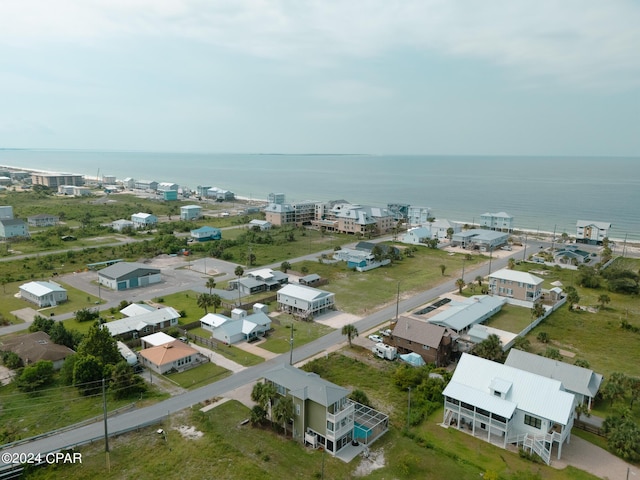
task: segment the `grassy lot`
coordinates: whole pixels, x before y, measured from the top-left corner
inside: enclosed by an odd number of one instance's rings
[[[101,394],[87,397],[81,395],[75,387],[67,386],[58,381],[51,386],[34,394],[21,393],[13,383],[0,388],[0,397],[2,405],[2,414],[0,418],[0,445],[17,439],[29,437],[102,415],[103,405]],[[143,406],[167,398],[167,394],[160,393],[153,388],[149,392],[145,393],[141,402],[137,397],[133,399],[113,400],[109,397],[107,401],[108,409],[113,410],[136,401],[138,406]]]
[[[103,447],[100,442],[83,448],[83,465],[60,466],[31,473],[30,478],[39,479],[64,477],[71,480],[98,476],[102,478],[184,478],[257,479],[286,478],[307,479],[320,478],[323,466],[325,478],[334,479],[353,478],[361,457],[348,464],[320,452],[307,449],[267,428],[261,429],[241,424],[249,415],[249,409],[232,400],[205,413],[188,409],[164,421],[161,425],[118,437],[110,442],[110,472],[105,472]],[[421,425],[410,430],[408,436],[400,433],[406,417],[407,394],[393,386],[390,378],[397,364],[380,361],[373,364],[346,357],[338,352],[322,362],[323,377],[345,386],[363,389],[376,407],[391,414],[391,430],[372,447],[372,451],[383,450],[385,463],[383,467],[370,473],[366,478],[431,479],[454,478],[462,480],[476,479],[488,472],[493,472],[501,478],[530,478],[586,480],[596,478],[573,468],[558,470],[521,459],[517,453],[501,449],[453,429],[445,429],[436,424],[442,419],[442,411],[437,411]],[[203,436],[188,440],[178,431],[179,427],[192,427]],[[166,441],[155,432],[161,426],[167,433]]]
[[[416,293],[433,287],[445,280],[459,278],[462,269],[464,254],[449,255],[446,251],[424,248],[420,248],[412,258],[407,258],[384,267],[362,273],[348,269],[345,262],[330,264],[306,261],[294,264],[293,269],[299,271],[306,268],[309,273],[316,273],[329,280],[329,284],[321,288],[336,293],[336,305],[340,310],[359,315],[369,313],[384,305],[395,301],[399,281],[401,297],[406,298]],[[470,269],[488,258],[482,255],[473,255],[471,260],[465,260],[465,269]],[[440,265],[445,265],[445,275],[442,275]]]
[[[521,331],[532,322],[530,310],[531,309],[505,304],[500,311],[489,319],[485,324],[488,326],[510,332],[517,333],[521,332]]]
[[[290,347],[291,324],[294,323],[294,349],[319,338],[331,332],[333,328],[314,322],[307,322],[296,320],[295,321],[291,315],[283,314],[277,317],[280,325],[272,323],[273,330],[269,332],[268,339],[264,342],[260,344],[260,347],[265,349],[274,353],[284,353],[289,351]]]
[[[94,308],[99,300],[98,298],[76,289],[67,285],[62,282],[58,282],[68,291],[68,301],[55,307],[47,307],[43,309],[38,309],[37,305],[22,299],[14,297],[19,291],[19,287],[32,279],[27,281],[14,282],[3,285],[0,291],[0,314],[6,319],[13,323],[23,323],[10,312],[29,307],[39,311],[40,315],[44,316],[48,316],[52,314],[59,314],[63,313],[74,312],[83,308]]]
[[[172,381],[187,389],[197,388],[202,386],[222,379],[232,374],[233,373],[213,363],[206,363],[197,367],[178,373],[167,374],[166,377]]]
[[[575,285],[579,295],[581,306],[598,306],[597,297],[605,292],[611,298],[611,302],[604,308],[594,313],[584,310],[571,312],[566,305],[556,311],[527,336],[535,353],[543,353],[548,346],[568,351],[576,356],[564,359],[571,364],[577,357],[587,360],[593,370],[606,376],[618,371],[633,376],[640,376],[640,334],[623,330],[620,326],[621,319],[626,319],[633,325],[640,327],[640,313],[637,297],[609,292],[603,288],[593,289],[583,288],[574,284],[576,273],[568,270],[548,269],[548,275],[537,275],[544,279],[544,288],[549,288],[551,282],[559,280],[565,285]],[[540,332],[546,332],[550,338],[550,344],[544,344],[535,339]],[[517,270],[540,270],[540,266],[521,264]],[[624,260],[633,264],[634,272],[640,267],[640,261]],[[611,348],[613,340],[616,348]]]

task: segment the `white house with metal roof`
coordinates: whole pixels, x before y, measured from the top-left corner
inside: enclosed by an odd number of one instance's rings
[[[560,460],[564,442],[569,443],[574,417],[575,395],[566,390],[560,381],[471,355],[463,353],[451,380],[443,391],[445,411],[443,425],[468,431],[474,436],[505,448],[509,444],[516,444],[538,455],[549,465],[551,459],[551,452],[555,443]]]
[[[140,314],[103,324],[102,327],[108,329],[112,336],[131,336],[135,338],[154,333],[162,329],[178,325],[178,320],[181,314],[171,307],[166,307],[161,309],[157,309],[151,312]]]
[[[265,304],[254,303],[253,313],[249,314],[244,310],[236,308],[231,313],[231,318],[225,316],[220,314],[213,314],[209,313],[200,319],[202,328],[211,331],[211,337],[225,344],[232,344],[242,341],[250,341],[262,336],[271,329],[271,319],[267,314],[269,309]]]
[[[292,284],[288,284],[278,291],[277,295],[278,309],[283,311],[306,318],[310,316],[316,316],[335,309],[335,294],[333,293],[307,286]]]
[[[586,403],[590,410],[593,401],[599,389],[603,379],[603,375],[593,372],[592,370],[549,358],[512,348],[505,362],[506,365],[546,377],[556,379],[561,381],[565,389],[575,395],[577,403]]]
[[[140,263],[132,262],[119,262],[103,269],[98,272],[98,282],[102,285],[115,290],[123,290],[131,288],[142,287],[161,282],[160,269],[152,268]]]
[[[611,223],[586,220],[578,220],[576,227],[577,228],[576,235],[576,242],[581,243],[597,245],[602,245],[604,238],[609,237],[609,231],[611,228]]]
[[[478,249],[482,251],[490,251],[495,250],[499,247],[506,244],[510,235],[504,232],[479,229],[472,229],[455,233],[452,237],[451,244],[453,246],[460,246],[466,249]]]
[[[120,219],[116,220],[111,223],[111,228],[112,228],[116,231],[121,232],[127,228],[132,228],[130,229],[136,228],[134,223],[130,220],[124,219]]]
[[[60,285],[54,282],[48,281],[34,281],[22,285],[19,287],[20,297],[41,307],[54,306],[67,300],[67,291]]]
[[[426,245],[427,241],[433,238],[433,234],[430,228],[424,227],[415,227],[408,230],[401,236],[400,240],[402,243],[416,245]]]
[[[143,212],[140,212],[135,214],[131,215],[131,221],[133,222],[136,229],[141,229],[152,228],[156,226],[158,220],[155,215]]]
[[[198,205],[187,205],[180,208],[180,216],[181,220],[186,220],[186,221],[199,219],[202,215],[202,207]]]
[[[441,312],[429,318],[428,322],[450,329],[458,334],[462,334],[468,331],[470,327],[476,324],[481,324],[500,311],[506,302],[506,298],[494,297],[487,295],[476,295],[469,298],[456,298],[442,308]]]
[[[491,294],[532,303],[539,299],[542,293],[542,287],[543,279],[529,273],[508,269],[502,269],[488,275],[490,290]]]

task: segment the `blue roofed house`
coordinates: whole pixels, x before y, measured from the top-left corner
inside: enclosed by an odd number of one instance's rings
[[[208,226],[204,226],[190,231],[190,234],[192,239],[199,242],[218,240],[222,239],[222,231],[218,228]]]
[[[569,442],[574,419],[575,395],[566,390],[561,381],[471,355],[463,353],[451,380],[444,390],[444,412],[443,425],[466,431],[478,438],[506,448],[508,444],[515,444],[541,457],[548,465],[551,461],[552,448],[557,447],[557,458],[561,458],[563,444]]]

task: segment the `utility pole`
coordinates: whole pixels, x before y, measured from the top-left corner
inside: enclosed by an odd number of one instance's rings
[[[526,259],[526,255],[527,241],[527,233],[525,233],[524,249],[523,252],[523,261],[527,260]]]
[[[399,311],[399,302],[400,286],[400,282],[398,282],[397,285],[397,294],[396,309],[396,313],[395,318],[396,322],[398,321]]]
[[[489,270],[489,276],[491,273],[492,256],[492,252],[493,248],[494,247],[490,246],[490,253]]]
[[[407,429],[409,428],[410,424],[410,417],[411,399],[411,387],[408,387],[408,405],[407,424]]]
[[[291,325],[290,340],[290,365],[292,365],[293,346],[294,340],[294,332],[293,334],[294,328],[294,323],[293,320]]]
[[[107,467],[108,471],[110,471],[109,450],[110,452],[109,445],[107,418],[106,388],[105,380],[103,377],[102,382],[103,409],[104,425],[105,448]]]

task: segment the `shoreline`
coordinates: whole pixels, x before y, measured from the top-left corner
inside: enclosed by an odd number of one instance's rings
[[[12,171],[26,172],[40,174],[58,174],[62,175],[66,174],[79,175],[83,176],[88,182],[100,182],[99,177],[82,173],[70,172],[65,172],[53,170],[47,170],[39,168],[24,168],[8,165],[0,165],[0,169],[6,169]],[[554,237],[554,231],[541,230],[538,228],[521,227],[523,228],[515,228],[511,235],[518,235],[519,233],[535,235],[545,237]],[[236,199],[249,203],[256,203],[266,205],[268,204],[267,199],[248,197],[236,195]],[[640,245],[640,241],[636,241],[624,238],[610,237],[611,241],[617,244],[626,242],[627,245]],[[476,225],[479,229],[479,224],[474,224],[473,221],[448,220],[463,225]],[[575,233],[564,232],[570,237],[575,237]],[[563,232],[555,232],[556,238],[559,238]],[[124,179],[116,178],[116,183],[123,182]]]

